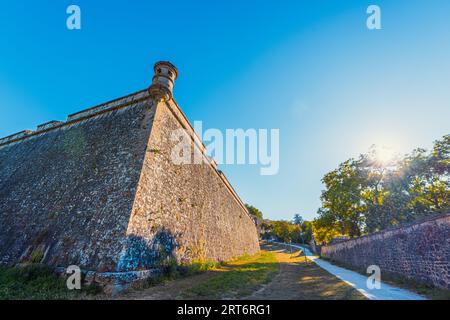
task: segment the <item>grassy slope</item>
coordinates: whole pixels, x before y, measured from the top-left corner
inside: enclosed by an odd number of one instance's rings
[[[66,287],[64,279],[58,277],[47,267],[39,265],[31,265],[20,269],[16,268],[0,268],[0,299],[68,299],[70,294]]]
[[[67,289],[66,283],[65,279],[56,275],[50,267],[39,264],[30,264],[21,268],[12,268],[0,267],[0,300],[44,300],[67,299],[78,299],[87,294],[98,294],[98,288],[93,286],[86,286],[80,291],[71,291]]]
[[[313,300],[328,299],[366,299],[363,295],[353,288],[313,263],[307,261],[301,256],[299,251],[295,252],[290,252],[279,246],[269,245],[264,247],[265,250],[253,256],[242,257],[212,271],[215,275],[200,283],[194,285],[176,298],[195,299],[238,299],[242,298],[257,299],[309,299]],[[265,284],[267,284],[264,290],[258,291]]]
[[[248,295],[259,288],[263,284],[267,283],[277,274],[279,269],[275,255],[271,252],[262,251],[254,256],[244,256],[225,264],[210,271],[218,274],[209,280],[187,290],[182,294],[182,298],[189,299],[197,299],[201,298],[208,299],[233,298],[240,298]]]

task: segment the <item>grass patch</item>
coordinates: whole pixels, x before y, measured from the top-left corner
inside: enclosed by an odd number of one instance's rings
[[[66,283],[66,279],[55,274],[51,267],[41,264],[29,264],[19,268],[12,267],[0,267],[0,300],[54,300],[79,299],[86,295],[95,295],[101,292],[102,288],[95,284],[87,286],[82,286],[82,290],[68,290]]]
[[[178,264],[175,259],[170,259],[164,263],[161,267],[162,273],[160,277],[155,279],[149,279],[150,283],[155,282],[159,283],[168,280],[173,280],[190,276],[196,275],[218,267],[221,264],[216,262],[211,261],[201,262],[194,262],[187,264]]]
[[[200,274],[205,272],[219,267],[222,264],[217,262],[212,261],[200,262],[194,262],[187,264],[178,264],[175,259],[170,259],[161,265],[161,275],[151,277],[143,281],[140,281],[132,284],[131,289],[144,290],[161,284],[170,281],[184,278]],[[125,290],[128,292],[129,290]]]
[[[37,249],[35,249],[32,253],[30,258],[30,262],[32,263],[39,264],[42,260],[44,256],[44,254],[41,250]]]
[[[189,264],[177,266],[177,271],[178,275],[182,277],[196,275],[219,267],[223,264],[216,262],[212,261],[208,261],[206,262],[196,262]]]
[[[68,299],[71,292],[69,292],[63,279],[54,274],[52,269],[44,265],[36,264],[32,264],[19,268],[12,268],[0,267],[0,299],[4,300],[31,299]]]
[[[206,282],[202,283],[187,290],[183,293],[182,297],[187,299],[196,298],[218,299],[223,298],[239,298],[250,294],[263,284],[269,282],[278,271],[278,264],[275,255],[270,252],[262,251],[253,256],[244,256],[223,264],[219,267],[211,269],[213,272],[222,273]]]

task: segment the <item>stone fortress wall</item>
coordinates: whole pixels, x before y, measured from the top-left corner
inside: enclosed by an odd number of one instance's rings
[[[414,279],[418,282],[450,290],[450,214],[434,217],[417,223],[390,229],[362,237],[341,242],[336,244],[321,247],[321,255],[326,258],[360,270],[365,272],[368,266],[373,265],[379,266],[381,270],[381,275],[383,279],[383,273]]]
[[[0,140],[0,264],[13,265],[26,261],[36,261],[63,268],[73,264],[97,273],[126,273],[156,270],[173,259],[186,263],[199,260],[226,260],[239,255],[256,253],[259,249],[258,238],[255,226],[244,205],[226,178],[211,159],[202,164],[176,165],[171,162],[170,153],[174,143],[171,139],[171,130],[185,128],[197,151],[205,156],[205,148],[185,116],[172,97],[172,87],[178,71],[169,63],[163,62],[156,65],[153,83],[150,88],[77,113],[69,116],[66,122],[53,121],[40,125],[36,131],[25,131]],[[167,85],[167,79],[173,82]]]

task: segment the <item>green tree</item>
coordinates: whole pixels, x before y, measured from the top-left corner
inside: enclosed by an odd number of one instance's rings
[[[361,175],[359,162],[351,159],[341,164],[336,170],[325,175],[322,181],[325,185],[326,189],[322,193],[321,197],[322,203],[322,209],[318,215],[325,214],[333,218],[333,223],[338,227],[340,234],[347,234],[351,237],[361,236],[362,221],[361,216],[365,208],[362,195],[362,184],[365,178]]]
[[[309,244],[312,238],[313,230],[313,223],[310,221],[303,221],[301,228],[302,232],[302,237],[304,242]]]
[[[259,210],[251,205],[247,204],[245,204],[246,207],[249,213],[258,218],[261,220],[263,220],[263,213]]]
[[[297,225],[301,226],[303,222],[303,219],[301,215],[297,214],[295,214],[293,219],[293,223],[296,225]]]
[[[339,231],[340,229],[334,217],[328,212],[321,212],[320,216],[312,222],[312,231],[315,240],[317,244],[325,244],[329,242],[334,238],[343,235]]]
[[[429,214],[450,212],[450,135],[446,135],[440,140],[435,141],[433,148],[430,153],[423,149],[417,149],[402,158],[395,158],[387,162],[378,160],[376,148],[372,147],[370,151],[356,159],[350,159],[343,163],[336,169],[325,175],[322,181],[326,187],[321,196],[322,206],[318,212],[319,217],[313,221],[312,227],[314,236],[318,242],[326,242],[333,237],[338,235],[359,236],[364,233],[370,233],[403,223],[413,221]]]
[[[300,242],[302,234],[301,229],[299,225],[295,225],[290,222],[286,221],[269,221],[271,222],[266,221],[267,225],[267,235],[277,239],[282,242]]]

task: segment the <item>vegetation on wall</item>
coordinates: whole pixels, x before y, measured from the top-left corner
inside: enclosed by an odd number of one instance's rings
[[[251,205],[247,204],[245,204],[246,207],[250,214],[261,220],[263,220],[263,213],[258,209]]]

